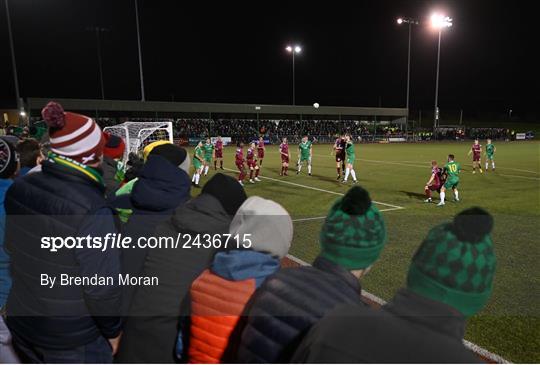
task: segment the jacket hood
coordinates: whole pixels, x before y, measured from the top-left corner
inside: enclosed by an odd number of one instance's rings
[[[171,222],[175,230],[182,233],[192,232],[217,233],[227,233],[232,218],[225,210],[217,199],[211,195],[207,194],[201,194],[176,209],[171,219]]]
[[[161,156],[150,156],[144,166],[137,182],[134,186],[131,195],[131,202],[134,208],[149,211],[159,211],[176,208],[188,199],[190,195],[190,179],[186,172],[175,166]]]
[[[210,268],[213,273],[225,279],[233,281],[240,281],[253,278],[256,282],[257,287],[270,275],[276,272],[280,267],[280,261],[269,254],[248,250],[234,250],[227,252],[219,252],[215,255],[214,260]]]

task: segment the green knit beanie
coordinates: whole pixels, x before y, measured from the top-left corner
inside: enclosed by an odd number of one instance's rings
[[[345,195],[334,203],[327,216],[320,234],[321,256],[349,270],[364,269],[372,265],[378,258],[385,244],[386,238],[386,227],[381,213],[372,203],[368,192],[359,186],[354,186]]]
[[[496,266],[496,260],[490,235],[493,225],[493,220],[490,214],[481,208],[470,208],[457,215],[452,222],[439,225],[433,228],[420,246],[413,258],[408,272],[407,283],[408,289],[420,295],[451,306],[467,317],[471,316],[481,310],[491,295],[493,278]]]

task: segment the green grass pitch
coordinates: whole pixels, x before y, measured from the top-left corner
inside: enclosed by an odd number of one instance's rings
[[[540,142],[496,142],[496,171],[472,174],[471,157],[466,156],[472,142],[451,142],[445,143],[402,144],[356,144],[356,157],[355,168],[360,184],[369,191],[373,200],[388,205],[378,204],[385,217],[388,229],[388,243],[380,258],[363,282],[363,288],[388,301],[395,291],[404,285],[408,266],[416,249],[431,227],[443,221],[451,220],[455,214],[468,207],[479,206],[486,208],[496,218],[493,236],[498,262],[493,294],[486,308],[468,321],[466,339],[514,362],[540,362],[540,277],[538,273],[540,224]],[[313,151],[313,176],[308,176],[305,167],[299,176],[295,174],[296,146],[291,144],[292,158],[288,177],[279,177],[280,163],[277,145],[268,145],[262,168],[263,181],[252,185],[245,181],[247,195],[257,195],[277,201],[289,211],[293,219],[299,220],[294,223],[294,239],[290,254],[310,263],[319,253],[318,235],[323,219],[333,201],[351,187],[336,181],[335,161],[331,153],[331,145],[314,145]],[[455,204],[449,192],[446,206],[441,208],[423,202],[423,187],[430,174],[430,162],[433,158],[442,164],[450,152],[463,167],[459,186],[461,202]],[[234,148],[227,147],[224,154],[225,168],[234,169]],[[202,177],[202,185],[210,177]],[[434,201],[438,202],[438,194],[434,193]],[[235,176],[236,172],[224,171]],[[212,166],[209,176],[214,173]]]

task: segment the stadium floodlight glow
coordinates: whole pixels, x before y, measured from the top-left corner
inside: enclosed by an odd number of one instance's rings
[[[450,17],[437,13],[433,13],[430,18],[432,27],[436,29],[448,28],[452,26],[452,20]]]
[[[296,102],[295,95],[295,54],[297,54],[301,53],[302,49],[301,45],[297,45],[291,46],[292,45],[287,45],[285,49],[286,49],[286,51],[292,55],[292,105],[295,105],[295,100]]]

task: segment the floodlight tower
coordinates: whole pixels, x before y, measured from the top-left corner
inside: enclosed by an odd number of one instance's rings
[[[408,123],[409,111],[409,105],[410,83],[410,69],[411,47],[411,31],[412,25],[419,25],[419,22],[417,20],[410,18],[401,18],[401,17],[397,19],[397,24],[400,25],[404,23],[408,25],[408,47],[407,70],[407,79],[406,102],[406,106],[408,114],[407,115],[407,121]]]
[[[297,45],[293,46],[289,45],[285,48],[288,53],[292,54],[292,105],[295,105],[295,54],[299,54],[302,50],[301,46]]]
[[[434,134],[436,134],[436,129],[438,125],[439,117],[438,98],[439,78],[441,37],[442,30],[445,28],[450,28],[452,25],[452,19],[449,17],[438,13],[434,13],[431,17],[431,24],[434,29],[438,30],[438,45],[437,60],[436,83],[435,92],[434,115]]]

